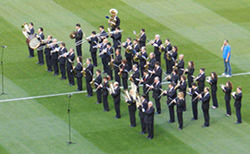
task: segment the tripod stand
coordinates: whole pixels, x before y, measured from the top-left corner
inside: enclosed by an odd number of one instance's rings
[[[2,90],[1,95],[7,94],[4,92],[4,72],[3,61],[4,49],[8,47],[4,45],[2,46],[0,47],[2,47],[1,60],[1,65],[2,73],[1,71],[2,81]]]
[[[73,94],[69,94],[68,97],[68,111],[67,109],[68,114],[68,118],[69,130],[69,139],[68,144],[72,144],[73,142],[71,140],[71,124],[70,115],[71,107],[70,103],[72,95]]]

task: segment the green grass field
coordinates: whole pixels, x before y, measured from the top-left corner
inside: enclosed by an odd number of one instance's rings
[[[74,46],[73,40],[69,39],[68,35],[73,30],[76,23],[80,23],[88,36],[92,30],[98,30],[98,26],[102,24],[107,27],[105,16],[110,8],[115,8],[119,10],[119,16],[121,20],[121,27],[124,31],[122,40],[129,36],[133,36],[132,30],[138,31],[142,28],[146,29],[148,39],[153,39],[154,35],[159,33],[162,39],[170,38],[172,44],[179,46],[179,53],[185,53],[185,61],[194,60],[197,74],[200,67],[205,67],[208,75],[212,70],[221,75],[224,68],[220,48],[224,39],[229,39],[232,47],[232,67],[233,73],[249,72],[250,68],[249,58],[250,40],[250,0],[240,0],[234,1],[222,0],[218,1],[194,0],[120,0],[113,1],[108,0],[35,0],[0,0],[0,43],[8,46],[4,54],[6,95],[0,96],[1,100],[6,99],[50,94],[75,91],[76,87],[69,87],[67,81],[62,81],[46,71],[46,67],[36,65],[37,57],[28,59],[28,50],[20,26],[25,22],[33,21],[36,29],[42,25],[46,35],[51,34],[60,40],[65,41],[68,48]],[[62,96],[22,101],[0,103],[0,154],[8,153],[21,154],[33,153],[50,154],[74,153],[90,154],[105,153],[109,154],[138,153],[191,153],[249,153],[250,149],[250,106],[248,102],[250,98],[249,91],[249,76],[236,76],[229,79],[220,77],[218,85],[224,83],[230,79],[235,87],[240,85],[243,89],[243,105],[242,110],[243,124],[235,125],[235,113],[232,101],[233,116],[228,118],[224,116],[225,111],[224,96],[220,89],[218,93],[219,108],[215,110],[210,109],[211,127],[202,129],[203,117],[199,107],[199,121],[191,121],[192,116],[190,98],[188,97],[188,110],[184,114],[184,131],[177,130],[177,123],[171,124],[167,123],[169,117],[165,97],[161,100],[164,113],[155,116],[155,137],[152,141],[140,134],[140,127],[138,115],[136,128],[130,128],[127,106],[123,101],[121,107],[122,118],[118,120],[114,119],[115,114],[111,97],[109,97],[109,103],[111,107],[111,112],[103,112],[103,106],[95,104],[96,96],[89,98],[82,94],[72,95],[72,140],[77,144],[67,145],[68,135],[67,96]],[[83,49],[84,58],[89,57],[88,44],[84,44]],[[147,50],[152,52],[152,46]]]

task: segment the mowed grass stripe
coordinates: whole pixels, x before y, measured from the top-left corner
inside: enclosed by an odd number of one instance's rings
[[[134,1],[130,0],[123,0],[123,1],[152,18],[156,20],[160,23],[168,27],[175,32],[182,35],[195,43],[196,43],[218,56],[221,56],[220,48],[223,40],[226,39],[232,40],[231,41],[233,57],[232,62],[242,69],[249,70],[250,66],[248,60],[242,57],[249,56],[248,47],[249,49],[249,43],[250,32],[242,27],[232,22],[210,10],[196,3],[191,0],[184,1],[178,0],[177,1],[163,0],[155,1],[151,0],[142,2],[138,0]]]

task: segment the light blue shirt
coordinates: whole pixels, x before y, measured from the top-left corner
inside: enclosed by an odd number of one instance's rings
[[[231,56],[231,49],[230,45],[226,45],[225,47],[224,45],[223,52],[223,59],[227,59],[228,52],[229,54],[230,52],[230,55],[228,59],[228,62],[230,60]]]

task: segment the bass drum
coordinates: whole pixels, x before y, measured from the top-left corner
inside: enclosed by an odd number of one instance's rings
[[[40,46],[41,42],[37,39],[39,38],[34,37],[30,39],[29,44],[30,48],[35,49],[36,49]]]

